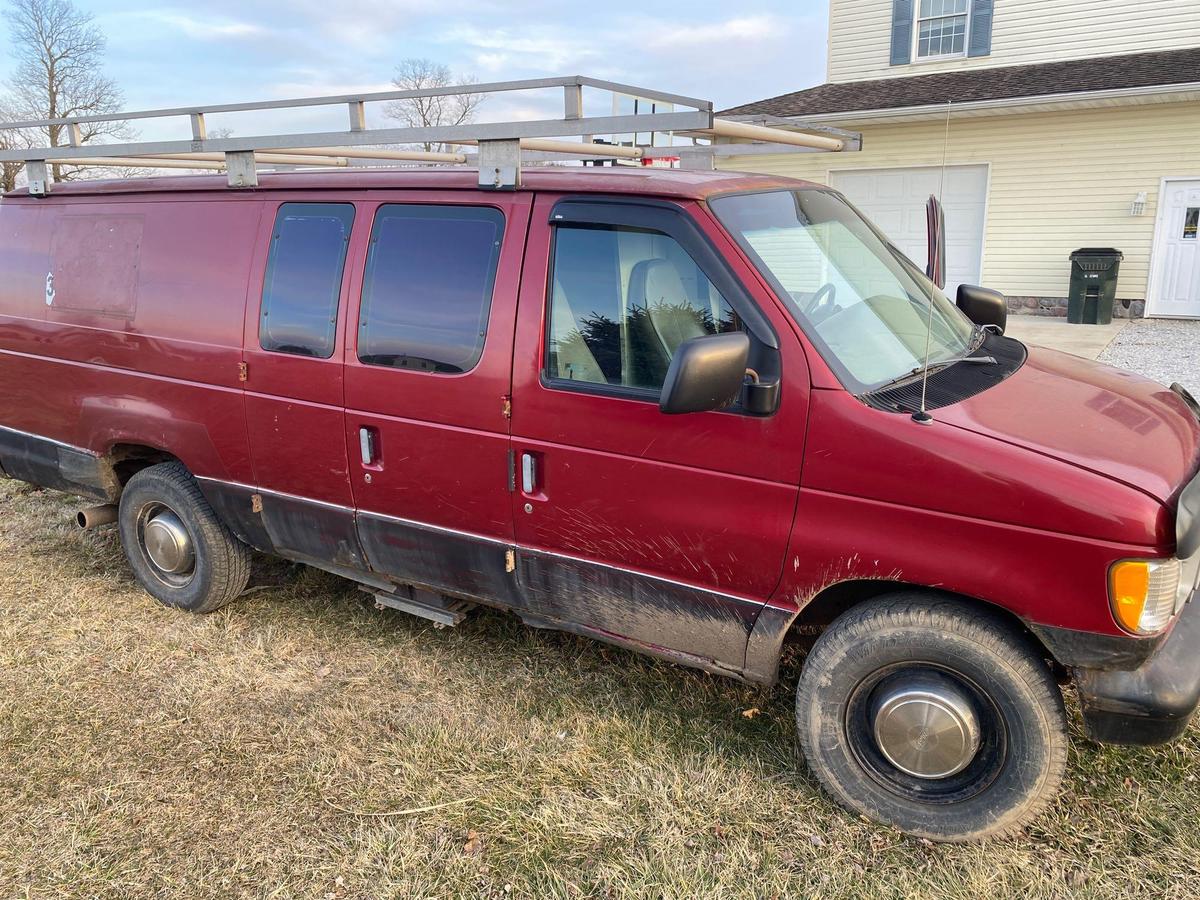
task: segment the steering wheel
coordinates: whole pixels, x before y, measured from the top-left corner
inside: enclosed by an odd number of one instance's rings
[[[833,282],[828,282],[823,285],[813,294],[804,307],[805,314],[812,316],[821,308],[825,306],[833,307],[836,303],[836,286]]]

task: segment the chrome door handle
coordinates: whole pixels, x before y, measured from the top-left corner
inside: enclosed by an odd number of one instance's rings
[[[537,466],[535,457],[531,454],[526,452],[522,454],[521,460],[522,466],[522,489],[524,493],[531,494],[535,492],[537,479]]]
[[[374,429],[364,426],[360,428],[359,434],[360,452],[362,464],[365,466],[373,465],[376,461],[376,445]]]

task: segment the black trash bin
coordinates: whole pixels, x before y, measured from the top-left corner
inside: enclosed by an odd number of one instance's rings
[[[1111,322],[1120,262],[1123,258],[1122,252],[1112,248],[1082,248],[1069,255],[1072,265],[1068,301],[1068,323],[1107,324]]]

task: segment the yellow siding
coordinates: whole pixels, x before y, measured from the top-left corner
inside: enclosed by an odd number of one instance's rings
[[[1068,253],[1082,246],[1114,246],[1125,252],[1117,290],[1120,299],[1144,299],[1161,177],[1200,176],[1200,102],[1193,101],[1046,113],[1010,114],[952,120],[947,164],[991,164],[982,277],[985,284],[1013,296],[1066,297],[1069,277]],[[828,183],[830,170],[942,164],[944,121],[862,126],[865,150],[846,154],[816,153],[730,157],[719,167],[790,176]],[[1139,191],[1146,191],[1148,201],[1144,215],[1130,216],[1130,205]]]
[[[831,0],[830,19],[828,81],[839,82],[917,75],[950,70],[1028,64],[1100,56],[1190,47],[1200,44],[1200,0],[1055,0],[995,0],[991,56],[889,66],[892,0]]]

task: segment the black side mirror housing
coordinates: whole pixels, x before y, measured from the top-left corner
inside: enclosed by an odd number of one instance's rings
[[[1007,302],[1005,296],[1000,292],[977,286],[962,284],[958,289],[956,302],[959,309],[974,323],[981,326],[996,326],[1002,334],[1006,328],[1007,314]]]
[[[737,400],[744,384],[750,347],[750,338],[745,332],[729,332],[692,338],[680,344],[671,361],[660,397],[660,410],[666,414],[680,414],[715,410],[729,405]]]

